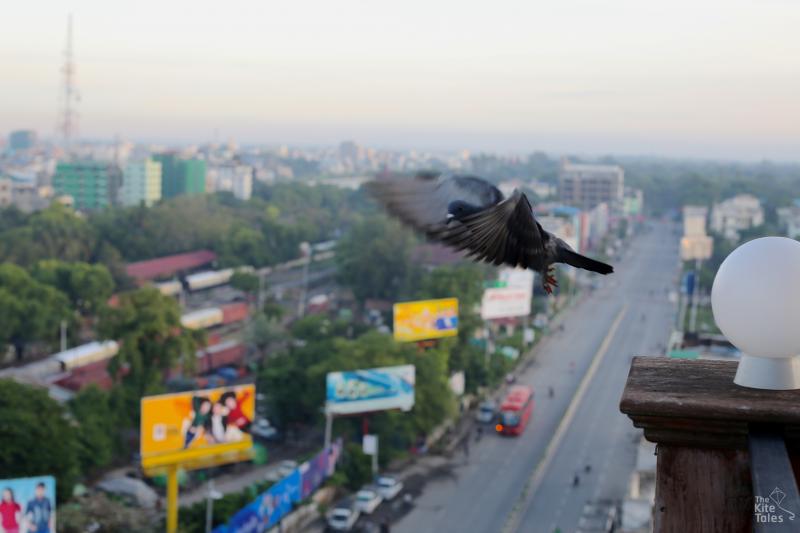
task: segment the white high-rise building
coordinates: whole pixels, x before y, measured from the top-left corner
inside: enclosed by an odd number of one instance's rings
[[[131,160],[126,163],[123,172],[123,182],[118,194],[119,203],[126,206],[134,206],[142,204],[149,206],[161,199],[162,183],[162,163],[149,158],[138,160]]]
[[[228,164],[209,167],[206,178],[206,190],[209,192],[231,192],[237,198],[243,200],[248,200],[252,195],[253,173],[253,167],[246,165],[240,165]]]
[[[740,194],[713,206],[710,226],[712,230],[723,235],[729,240],[738,241],[740,231],[764,224],[764,213],[759,200],[755,196],[748,194]]]

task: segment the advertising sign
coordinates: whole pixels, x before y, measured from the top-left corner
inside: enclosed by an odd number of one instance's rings
[[[518,288],[510,288],[492,288],[484,290],[481,307],[481,317],[486,320],[511,317],[528,316],[531,311],[531,293],[530,289]]]
[[[311,495],[334,470],[342,445],[340,438],[327,450],[323,450],[319,454],[296,469],[290,474],[261,494],[235,514],[227,524],[221,525],[214,529],[212,533],[263,533],[269,530],[279,523],[284,517],[292,511],[293,504],[301,501]]]
[[[398,303],[394,304],[394,338],[398,341],[416,341],[456,336],[458,332],[458,298],[447,298],[446,299],[415,301]]]
[[[362,449],[364,454],[369,455],[376,455],[378,448],[378,439],[377,435],[367,434],[362,436]]]
[[[326,386],[327,412],[334,414],[349,414],[392,409],[410,410],[414,404],[415,368],[412,364],[392,367],[386,367],[372,369],[327,373]]]
[[[534,279],[534,273],[531,269],[515,268],[504,268],[499,271],[498,279],[502,282],[504,287],[526,289],[532,292],[532,290]]]
[[[51,476],[35,477],[8,479],[0,480],[0,504],[1,514],[0,531],[48,533],[56,533],[55,520],[56,516],[55,479]]]
[[[255,410],[255,385],[237,386],[145,397],[141,401],[140,452],[144,469],[179,463],[185,467],[195,462],[208,466],[208,459],[212,456],[218,456],[222,459],[241,460],[242,455],[234,452],[252,448],[250,429]]]

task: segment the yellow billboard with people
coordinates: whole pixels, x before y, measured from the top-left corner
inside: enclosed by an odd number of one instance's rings
[[[424,340],[455,336],[458,332],[458,298],[446,298],[445,299],[427,300],[398,303],[394,304],[394,339],[403,342]]]
[[[214,456],[237,457],[236,453],[252,448],[250,430],[255,412],[255,385],[237,386],[145,397],[141,399],[140,450],[143,468],[148,469],[174,464],[190,467],[194,462],[199,467],[208,464],[208,459]]]

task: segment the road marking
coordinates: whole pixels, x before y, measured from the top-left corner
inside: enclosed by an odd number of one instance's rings
[[[510,533],[518,529],[520,520],[529,507],[557,450],[561,443],[594,374],[605,355],[628,307],[626,302],[616,316],[609,331],[595,354],[587,371],[584,375],[575,393],[556,430],[546,448],[544,455],[535,468],[531,476],[521,492],[519,497],[507,519],[502,531],[504,533]]]

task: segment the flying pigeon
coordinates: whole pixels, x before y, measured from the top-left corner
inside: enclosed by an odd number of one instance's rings
[[[393,215],[430,238],[467,253],[473,259],[499,265],[528,268],[540,273],[544,290],[550,295],[557,284],[552,263],[562,263],[605,275],[613,272],[613,267],[577,253],[564,241],[543,229],[534,217],[531,205],[526,195],[517,189],[507,198],[492,184],[478,177],[442,174],[434,172],[422,172],[413,177],[384,173],[366,185],[369,192]]]

